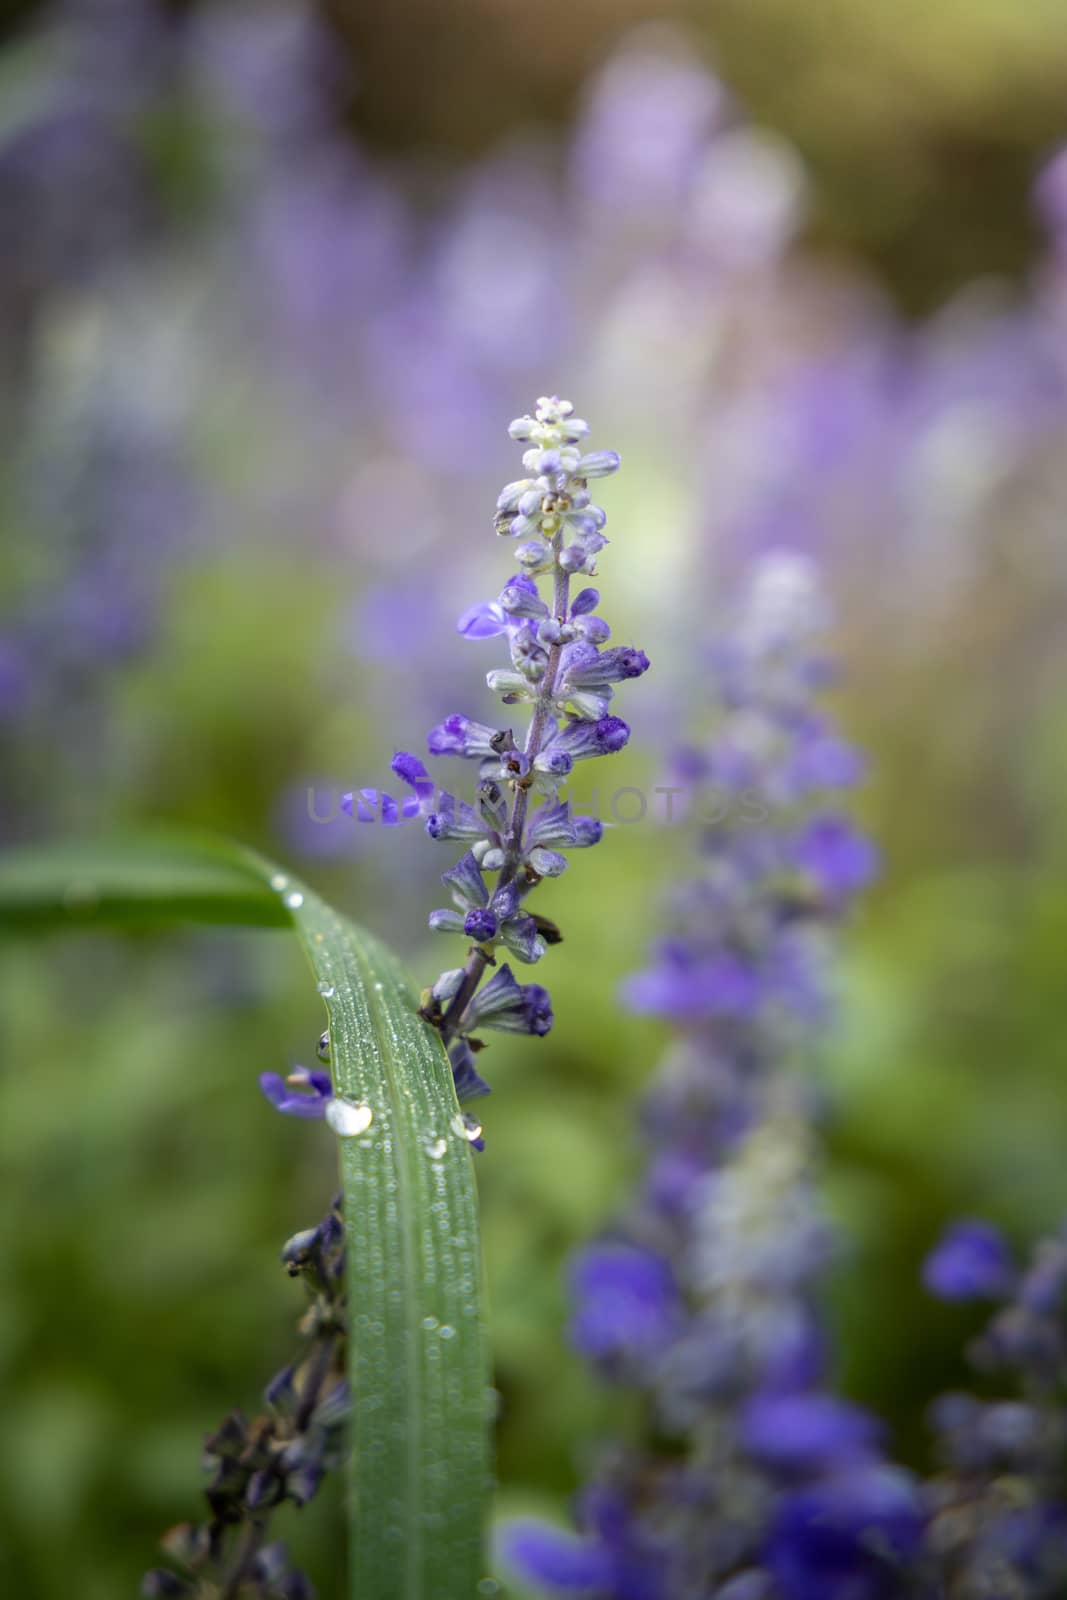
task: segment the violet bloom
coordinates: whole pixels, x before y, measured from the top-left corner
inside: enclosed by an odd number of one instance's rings
[[[570,1331],[573,1344],[584,1356],[609,1372],[618,1370],[620,1363],[646,1361],[667,1346],[677,1328],[682,1311],[680,1294],[669,1262],[656,1254],[627,1243],[607,1242],[587,1248],[576,1257],[571,1270],[571,1290],[576,1308]]]
[[[1009,1290],[1015,1275],[1010,1252],[1005,1241],[997,1229],[982,1221],[960,1221],[947,1230],[924,1264],[923,1279],[930,1292],[943,1300],[997,1299]]]
[[[916,1568],[923,1532],[922,1506],[915,1486],[908,1474],[884,1466],[860,1471],[845,1471],[784,1496],[775,1510],[766,1548],[767,1566],[784,1600],[908,1600],[921,1595]]]
[[[929,1410],[941,1468],[926,1487],[928,1561],[946,1586],[938,1593],[978,1594],[988,1587],[989,1574],[997,1574],[998,1593],[1052,1600],[1067,1592],[1067,1509],[1063,1473],[1067,1437],[1062,1400],[1067,1361],[1067,1227],[1038,1245],[1026,1270],[1016,1269],[998,1232],[981,1222],[965,1222],[952,1228],[923,1268],[927,1285],[956,1299],[962,1289],[1001,1302],[984,1331],[968,1348],[968,1357],[983,1375],[983,1398],[961,1392],[942,1395]]]
[[[330,1074],[324,1071],[297,1067],[284,1079],[274,1072],[266,1072],[260,1075],[259,1081],[261,1092],[273,1107],[281,1113],[307,1119],[320,1119],[324,1117],[333,1093]]]
[[[642,1110],[648,1173],[608,1238],[581,1251],[572,1268],[572,1341],[602,1373],[638,1393],[647,1428],[604,1459],[582,1501],[577,1542],[548,1529],[505,1539],[505,1558],[544,1592],[630,1600],[635,1571],[654,1600],[889,1600],[902,1573],[912,1574],[922,1532],[922,1509],[913,1479],[885,1466],[880,1424],[829,1388],[820,1292],[837,1243],[820,1201],[814,1104],[785,1061],[817,1043],[825,1026],[832,931],[874,866],[873,849],[840,813],[840,793],[855,783],[861,764],[816,703],[826,673],[819,642],[826,615],[813,569],[793,555],[781,554],[763,562],[717,659],[716,729],[705,753],[685,759],[697,816],[702,812],[701,784],[729,769],[742,778],[735,803],[703,828],[692,872],[670,901],[670,933],[625,992],[631,1006],[671,1017],[678,1036]],[[588,1510],[604,1502],[614,1508],[607,1522]]]
[[[769,1470],[783,1474],[806,1473],[854,1459],[859,1462],[877,1449],[883,1432],[880,1423],[867,1412],[829,1392],[758,1393],[741,1412],[740,1434],[745,1450]]]
[[[652,965],[629,981],[624,998],[635,1010],[691,1019],[728,1017],[759,1019],[776,1012],[804,1025],[821,1022],[826,1010],[827,982],[824,957],[826,926],[877,873],[877,849],[840,810],[839,797],[854,786],[863,767],[858,753],[834,730],[815,698],[827,667],[818,645],[826,614],[813,568],[799,556],[779,551],[763,559],[735,630],[715,650],[718,697],[722,710],[715,738],[697,763],[691,750],[686,760],[693,815],[707,817],[702,868],[674,895],[672,934],[654,948]]]
[[[423,999],[422,1013],[439,1031],[448,1048],[459,1097],[487,1092],[472,1063],[481,1027],[543,1036],[553,1024],[550,997],[539,984],[520,984],[501,954],[535,964],[561,935],[555,925],[527,909],[536,885],[567,870],[569,850],[597,844],[603,832],[596,818],[575,816],[559,793],[577,761],[613,754],[626,747],[630,728],[611,709],[617,687],[644,674],[650,663],[642,650],[626,645],[605,647],[612,630],[595,612],[600,596],[589,586],[572,595],[572,579],[596,574],[598,555],[606,545],[606,514],[592,499],[589,483],[615,473],[620,459],[612,450],[587,451],[588,426],[565,400],[543,396],[534,412],[511,423],[510,437],[524,445],[523,477],[505,486],[496,500],[496,532],[515,541],[519,570],[495,599],[472,605],[459,619],[458,630],[468,640],[502,638],[507,644],[511,665],[489,671],[486,682],[508,711],[492,724],[456,712],[428,733],[429,755],[457,757],[476,763],[475,788],[469,801],[436,791],[420,758],[400,751],[392,768],[412,792],[400,801],[366,788],[341,803],[356,820],[396,824],[421,815],[431,838],[461,843],[465,854],[442,878],[453,904],[430,913],[430,928],[468,940],[465,966],[444,971]],[[525,733],[517,737],[516,721],[528,716]]]

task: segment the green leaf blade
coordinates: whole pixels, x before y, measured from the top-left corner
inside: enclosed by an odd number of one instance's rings
[[[218,840],[161,833],[160,837],[108,842],[88,849],[78,845],[27,848],[0,855],[0,933],[21,933],[83,927],[164,926],[180,921],[248,926],[285,927],[291,925],[289,911],[250,856]]]
[[[350,1592],[354,1596],[474,1595],[482,1569],[482,1509],[487,1487],[487,1373],[481,1313],[477,1204],[470,1146],[460,1127],[450,1068],[438,1038],[417,1015],[415,996],[395,957],[306,890],[301,906],[291,912],[327,1004],[336,1094],[373,1114],[366,1131],[339,1139],[344,1197],[350,1312],[349,1375],[353,1395],[354,1491],[358,1497]]]
[[[344,1204],[349,1305],[348,1363],[352,1398],[348,1593],[358,1600],[470,1600],[484,1571],[483,1526],[489,1475],[487,1353],[481,1302],[481,1269],[476,1190],[471,1150],[459,1117],[450,1068],[438,1035],[419,1017],[410,981],[391,952],[294,878],[256,855],[219,841],[168,837],[84,850],[27,851],[0,859],[0,932],[40,931],[52,927],[207,921],[262,927],[292,926],[302,943],[328,1012],[335,1095],[372,1115],[360,1132],[338,1138]]]

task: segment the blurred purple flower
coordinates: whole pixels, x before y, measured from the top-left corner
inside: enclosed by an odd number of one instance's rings
[[[520,1571],[525,1578],[552,1594],[582,1596],[591,1596],[611,1591],[612,1564],[610,1554],[600,1545],[568,1531],[533,1519],[525,1521],[516,1520],[509,1523],[501,1535],[500,1550],[505,1561]]]
[[[660,1352],[679,1327],[681,1304],[669,1262],[649,1251],[611,1242],[590,1246],[575,1257],[570,1271],[570,1286],[575,1308],[570,1330],[573,1345],[589,1360],[611,1366],[621,1361],[647,1361]]]
[[[334,1092],[329,1073],[315,1069],[310,1070],[297,1066],[286,1079],[273,1072],[266,1072],[260,1075],[259,1083],[262,1094],[278,1112],[304,1119],[322,1119]]]
[[[952,1225],[927,1257],[923,1267],[923,1281],[931,1293],[944,1300],[998,1299],[1010,1293],[1016,1275],[1009,1248],[997,1228],[981,1221],[964,1220]]]
[[[786,1495],[777,1506],[767,1543],[766,1560],[785,1600],[903,1600],[914,1593],[914,1562],[920,1550],[924,1519],[917,1487],[906,1473],[873,1465],[857,1471],[847,1471]]]
[[[814,881],[829,903],[838,904],[869,884],[878,872],[878,853],[872,842],[848,819],[839,815],[824,815],[812,819],[798,836],[794,849],[794,859],[797,866]]]
[[[809,1473],[844,1462],[853,1457],[859,1460],[871,1456],[880,1444],[884,1429],[871,1414],[832,1394],[823,1392],[757,1394],[747,1403],[740,1415],[740,1437],[743,1447],[769,1470],[785,1473]]]

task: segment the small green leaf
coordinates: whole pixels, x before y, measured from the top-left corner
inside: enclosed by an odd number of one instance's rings
[[[293,877],[253,854],[218,841],[171,837],[91,848],[22,851],[0,859],[0,932],[77,925],[123,925],[191,919],[259,926],[291,925],[303,944],[328,1012],[337,1105],[355,1132],[338,1138],[344,1196],[349,1297],[349,1372],[353,1395],[349,1594],[357,1600],[470,1600],[483,1573],[483,1522],[489,1475],[486,1353],[482,1314],[477,1202],[471,1151],[458,1112],[448,1061],[437,1035],[418,1016],[411,986],[393,954]]]
[[[85,926],[162,926],[180,920],[255,926],[290,926],[289,910],[248,856],[221,840],[163,833],[159,836],[91,846],[65,845],[0,854],[0,932]]]

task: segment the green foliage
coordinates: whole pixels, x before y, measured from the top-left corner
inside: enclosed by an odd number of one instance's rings
[[[340,1138],[350,1313],[349,1372],[353,1395],[349,1593],[384,1600],[470,1596],[482,1573],[481,1529],[487,1481],[487,1374],[481,1313],[477,1207],[470,1147],[461,1129],[448,1062],[435,1034],[417,1016],[415,997],[396,959],[360,928],[338,915],[308,888],[262,859],[218,842],[169,838],[100,848],[23,852],[0,862],[0,929],[19,930],[69,924],[118,925],[191,919],[269,926],[290,922],[302,942],[328,1011],[336,1096],[360,1110],[357,1134]]]

